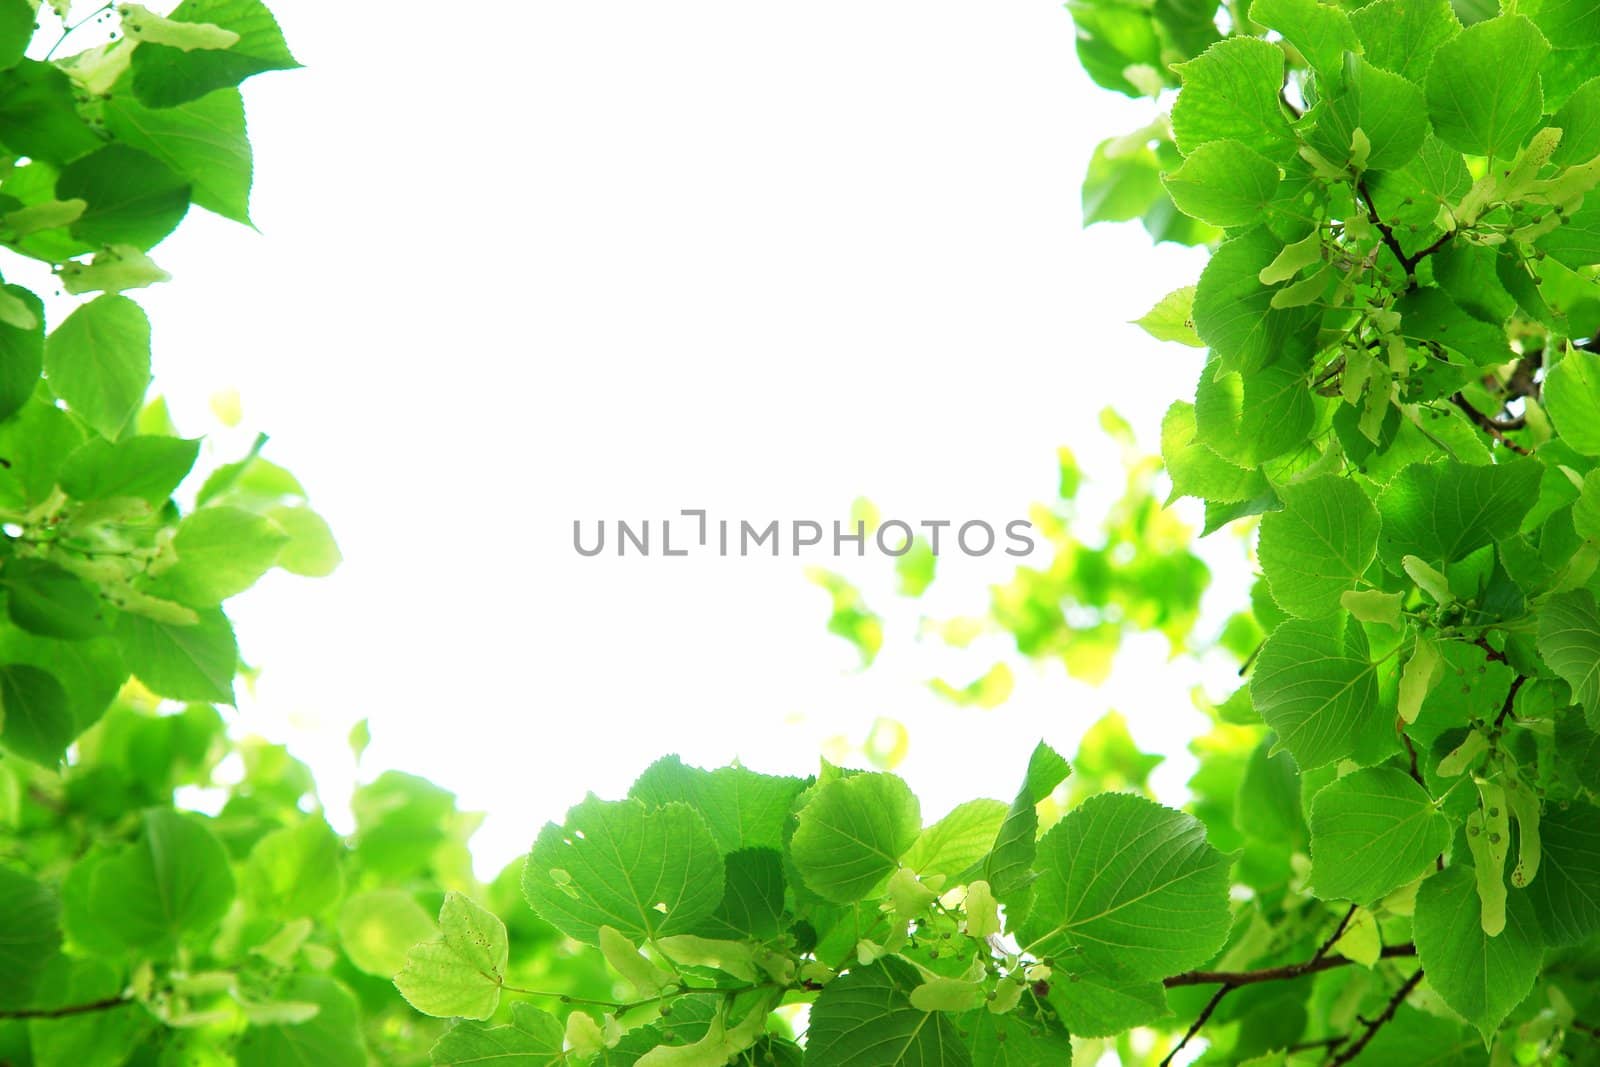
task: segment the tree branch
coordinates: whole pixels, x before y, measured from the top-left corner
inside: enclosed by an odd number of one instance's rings
[[[121,995],[90,1002],[53,1008],[0,1010],[0,1019],[53,1019],[97,1012],[112,1009],[132,1002],[130,998]]]
[[[1420,982],[1424,975],[1423,970],[1419,967],[1400,987],[1391,998],[1384,1010],[1376,1019],[1370,1021],[1362,1020],[1366,1028],[1359,1038],[1343,1048],[1334,1059],[1330,1061],[1329,1067],[1340,1067],[1353,1061],[1366,1047],[1381,1028],[1393,1019],[1399,1007]]]
[[[1384,244],[1401,264],[1411,285],[1415,286],[1415,269],[1420,262],[1441,249],[1454,235],[1455,231],[1448,231],[1429,245],[1413,254],[1407,255],[1390,225],[1382,220],[1364,180],[1356,183],[1356,191],[1367,209],[1370,218]]]
[[[1342,957],[1332,957],[1327,955],[1343,934],[1358,908],[1351,904],[1333,931],[1309,959],[1298,963],[1248,972],[1217,972],[1191,971],[1164,979],[1165,988],[1218,983],[1218,988],[1199,1013],[1185,1033],[1161,1061],[1160,1067],[1168,1067],[1176,1056],[1199,1032],[1228,994],[1243,986],[1269,981],[1288,980],[1323,971],[1349,965],[1351,961]],[[1415,955],[1415,945],[1409,943],[1383,948],[1381,958],[1411,957]],[[1392,1006],[1387,1014],[1391,1016],[1395,1010]],[[1420,979],[1420,969],[1415,976]]]
[[[1302,976],[1349,965],[1351,961],[1343,957],[1324,956],[1293,964],[1253,971],[1229,972],[1190,971],[1164,979],[1164,985],[1168,988],[1209,984],[1220,984],[1230,988],[1270,981],[1291,980]],[[1400,958],[1413,957],[1417,954],[1413,943],[1385,946],[1381,952],[1381,958]]]
[[[1211,997],[1183,1036],[1161,1061],[1159,1067],[1168,1067],[1176,1056],[1199,1031],[1211,1016],[1225,996],[1237,987],[1223,984]]]
[[[1532,455],[1531,451],[1505,437],[1506,431],[1521,427],[1502,423],[1480,411],[1469,402],[1461,392],[1457,392],[1449,398],[1452,404],[1466,414],[1471,422],[1490,436],[1513,451],[1524,456]]]

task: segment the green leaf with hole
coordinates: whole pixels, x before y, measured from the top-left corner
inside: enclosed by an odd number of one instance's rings
[[[598,945],[599,927],[607,924],[637,943],[659,936],[690,932],[722,901],[725,875],[717,844],[702,816],[688,805],[672,801],[653,810],[636,798],[610,803],[592,796],[569,811],[565,824],[548,823],[538,836],[523,868],[522,889],[533,909],[550,924],[577,940]]]
[[[509,958],[509,942],[503,921],[462,894],[454,891],[447,893],[439,914],[440,939],[418,944],[408,952],[405,965],[395,977],[395,985],[414,1008],[427,1015],[487,1020],[497,1008]]]

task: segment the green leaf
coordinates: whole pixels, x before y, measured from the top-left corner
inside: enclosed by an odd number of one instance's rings
[[[109,637],[70,642],[37,636],[12,627],[0,627],[0,663],[32,666],[55,676],[64,693],[71,724],[71,737],[81,733],[99,719],[126,679],[128,674],[116,645]]]
[[[44,312],[42,302],[29,290],[12,284],[0,288],[0,294],[19,302],[33,318],[33,325],[25,327],[11,322],[0,322],[0,420],[9,419],[33,396],[43,364]]]
[[[636,799],[608,803],[592,796],[569,811],[565,826],[548,823],[538,836],[523,870],[522,888],[530,904],[548,923],[577,940],[598,945],[598,927],[608,924],[637,943],[658,936],[689,932],[718,906],[724,892],[724,868],[715,839],[698,813],[682,803],[668,803],[653,811]]]
[[[56,565],[42,560],[21,558],[8,561],[0,571],[0,588],[6,592],[8,612],[13,622],[24,630],[44,636],[76,641],[90,638],[105,632],[104,612],[97,592],[81,579]]]
[[[75,89],[69,78],[53,64],[25,59],[10,69],[0,72],[0,139],[13,153],[57,165],[64,164],[100,147],[104,143],[79,115],[74,98]]]
[[[0,866],[0,1010],[32,1006],[32,993],[44,968],[59,951],[61,940],[56,897],[45,885],[10,867]]]
[[[1577,801],[1548,807],[1540,822],[1542,855],[1537,874],[1524,890],[1542,933],[1544,944],[1553,947],[1577,945],[1600,931],[1600,861],[1600,810],[1588,803]]]
[[[92,916],[109,923],[119,939],[135,950],[167,954],[186,936],[202,933],[222,919],[234,898],[235,883],[225,850],[201,818],[165,809],[149,809],[142,814],[142,833],[138,841],[96,866],[92,874],[87,905]]]
[[[1435,342],[1458,353],[1478,366],[1491,366],[1510,361],[1512,357],[1505,331],[1501,326],[1484,322],[1470,314],[1444,290],[1436,287],[1421,287],[1412,290],[1396,302],[1395,309],[1402,317],[1400,331],[1404,336],[1425,342]]]
[[[1053,978],[1048,996],[1050,1005],[1058,1012],[1062,1021],[1075,1036],[1089,1038],[1113,1036],[1133,1027],[1148,1025],[1171,1016],[1165,988],[1160,981],[1138,981],[1121,974],[1080,967],[1069,972],[1058,972]]]
[[[246,590],[273,566],[288,538],[276,524],[267,519],[236,508],[208,506],[185,517],[178,525],[172,543],[178,561],[148,589],[154,595],[197,607],[215,607],[224,600]]]
[[[1539,68],[1551,47],[1534,23],[1522,15],[1510,14],[1474,24],[1438,47],[1427,73],[1426,92],[1428,111],[1436,135],[1452,147],[1469,154],[1509,160],[1538,126],[1543,107]]]
[[[1389,170],[1403,167],[1416,156],[1428,132],[1423,91],[1399,75],[1384,70],[1352,53],[1344,57],[1341,76],[1310,114],[1316,125],[1308,141],[1333,163],[1355,163],[1360,169]],[[1358,129],[1366,145],[1364,156],[1356,149]]]
[[[1550,596],[1538,615],[1538,650],[1550,668],[1571,686],[1573,703],[1583,706],[1590,728],[1600,733],[1600,611],[1594,595],[1584,588]]]
[[[100,438],[91,439],[68,456],[60,472],[60,486],[68,495],[84,502],[136,497],[157,507],[168,499],[192,468],[199,454],[199,440],[139,434],[112,443]]]
[[[1536,240],[1537,249],[1547,254],[1550,259],[1575,270],[1580,270],[1600,262],[1600,196],[1592,193],[1585,198],[1579,210],[1567,216],[1563,224]],[[1592,432],[1584,435],[1587,440],[1593,440]]]
[[[630,788],[629,795],[653,809],[677,801],[699,812],[723,854],[746,848],[783,848],[784,830],[794,799],[806,785],[801,779],[758,774],[741,767],[725,767],[710,771],[684,765],[677,756],[667,756],[651,765]]]
[[[314,1005],[317,1011],[309,1020],[292,1025],[252,1025],[240,1035],[237,1045],[237,1067],[365,1067],[370,1061],[362,1035],[358,1003],[348,990],[330,978],[318,975],[294,975],[276,991],[276,1000]]]
[[[435,921],[416,901],[412,894],[398,889],[379,889],[352,896],[346,900],[340,910],[337,928],[340,946],[355,967],[367,974],[390,980],[404,965],[408,951],[417,944],[434,939],[439,932]]]
[[[150,325],[142,309],[131,299],[118,295],[104,295],[78,308],[51,333],[45,341],[44,366],[52,391],[103,437],[115,441],[136,417],[150,380]]]
[[[1413,931],[1420,961],[1431,985],[1448,1006],[1478,1029],[1486,1042],[1533,987],[1542,959],[1537,923],[1523,894],[1512,894],[1506,928],[1496,937],[1488,937],[1481,928],[1479,900],[1472,868],[1458,861],[1423,883],[1416,899]]]
[[[1175,67],[1184,83],[1172,110],[1172,125],[1178,148],[1186,154],[1209,142],[1226,139],[1241,142],[1275,163],[1284,163],[1295,155],[1295,138],[1279,98],[1284,76],[1285,55],[1276,45],[1251,37],[1233,37],[1210,46],[1201,56]]]
[[[1543,402],[1564,443],[1587,456],[1600,456],[1600,355],[1575,350],[1567,353],[1549,372],[1543,385]]]
[[[1292,846],[1303,852],[1308,830],[1302,810],[1302,781],[1294,762],[1287,752],[1274,751],[1276,739],[1269,734],[1251,752],[1240,779],[1232,820],[1243,833],[1263,841]]]
[[[87,202],[87,208],[70,226],[73,236],[92,245],[130,245],[145,252],[169,235],[186,214],[191,199],[188,182],[152,155],[115,142],[77,160],[63,169],[55,187],[57,200],[80,199]]]
[[[265,513],[288,537],[277,558],[278,565],[288,572],[306,577],[324,577],[332,573],[343,559],[327,523],[307,506],[274,506]]]
[[[785,880],[782,853],[775,849],[757,848],[731,852],[724,857],[725,874],[724,895],[714,912],[699,924],[693,932],[699,936],[735,940],[751,939],[764,940],[779,934],[784,910]]]
[[[984,1008],[956,1017],[958,1032],[964,1036],[974,1067],[1070,1067],[1073,1052],[1071,1039],[1059,1024],[1052,1025],[1040,1019],[1025,1017],[1022,1011],[999,1014]]]
[[[431,1050],[431,1062],[437,1067],[467,1067],[491,1063],[499,1067],[558,1067],[566,1062],[563,1025],[555,1017],[528,1004],[519,1002],[512,1005],[511,1024],[490,1027],[473,1021],[462,1022],[444,1033]]]
[[[1113,138],[1100,143],[1091,156],[1082,188],[1082,223],[1086,226],[1099,222],[1127,221],[1139,218],[1149,211],[1153,203],[1163,198],[1159,164],[1155,153],[1145,143],[1127,138]]]
[[[1134,323],[1158,340],[1175,342],[1191,347],[1200,348],[1205,346],[1196,332],[1192,315],[1195,287],[1191,285],[1175,290],[1164,297],[1148,312]]]
[[[1346,53],[1359,52],[1361,48],[1349,16],[1338,7],[1313,0],[1255,0],[1248,11],[1251,20],[1278,32],[1302,54],[1311,68],[1320,75],[1337,76]]]
[[[249,197],[252,180],[252,152],[246,131],[244,105],[240,93],[234,89],[220,89],[193,101],[166,108],[147,108],[128,96],[114,95],[103,104],[105,126],[119,142],[148,154],[190,183],[193,203],[233,220],[249,225]]]
[[[908,989],[920,981],[907,965],[893,958],[855,969],[825,986],[811,1009],[807,1032],[806,1060],[837,1067],[971,1067],[973,1061],[951,1018],[943,1013],[924,1013],[911,1005]]]
[[[264,913],[283,920],[305,916],[316,917],[329,910],[343,896],[343,879],[341,870],[344,848],[340,839],[321,817],[308,817],[295,826],[273,831],[259,840],[252,849],[246,865],[248,896]]]
[[[239,40],[225,50],[182,51],[177,48],[145,42],[134,50],[131,62],[134,92],[141,103],[153,108],[173,107],[203,97],[215,90],[235,87],[248,77],[268,71],[293,69],[299,66],[285,44],[280,29],[268,8],[258,0],[184,0],[168,17],[173,20],[212,24],[239,35]]]
[[[1403,556],[1413,555],[1435,566],[1459,562],[1491,541],[1513,536],[1537,496],[1542,471],[1537,461],[1525,460],[1489,465],[1475,465],[1446,460],[1437,462],[1412,464],[1400,471],[1378,496],[1377,507],[1383,523],[1378,548],[1387,567],[1398,573]]]
[[[1449,846],[1452,826],[1425,791],[1405,773],[1387,766],[1356,771],[1339,779],[1319,791],[1312,802],[1310,819],[1312,878],[1318,898],[1348,900],[1366,906],[1420,877]]]
[[[138,1047],[157,1023],[148,1013],[135,1009],[121,1008],[112,1010],[32,1020],[27,1026],[27,1036],[35,1064],[69,1064],[84,1067],[105,1067],[126,1062],[129,1049]],[[121,968],[99,959],[76,959],[64,955],[56,957],[40,977],[31,1006],[38,1008],[57,1008],[92,1003],[122,995],[126,987]]]
[[[1068,762],[1041,740],[1031,754],[1023,785],[1011,805],[979,873],[990,885],[995,897],[1010,908],[1015,920],[1023,910],[1024,895],[1037,875],[1033,871],[1039,826],[1037,808],[1072,773]]]
[[[960,804],[947,815],[923,831],[901,862],[920,876],[940,875],[954,880],[987,856],[1008,813],[1008,805],[998,800],[979,799]]]
[[[65,689],[50,671],[26,664],[0,665],[0,743],[12,753],[47,767],[55,767],[64,757],[66,748],[76,734],[75,724]]]
[[[900,859],[915,842],[921,829],[919,803],[905,783],[893,774],[865,773],[835,779],[817,789],[799,813],[799,821],[790,844],[792,858],[809,888],[829,901],[846,904],[860,900],[898,867]]]
[[[9,68],[17,64],[23,57],[35,29],[35,15],[33,7],[25,0],[0,0],[0,68]]]
[[[1250,682],[1251,701],[1265,723],[1277,733],[1282,748],[1289,751],[1302,772],[1342,759],[1356,757],[1371,762],[1393,741],[1386,714],[1379,703],[1376,670],[1367,657],[1366,641],[1358,624],[1352,624],[1344,634],[1342,617],[1329,620],[1285,622],[1272,632],[1261,648]]]
[[[125,612],[115,623],[114,633],[129,670],[155,694],[175,699],[234,703],[232,684],[238,661],[237,647],[231,625],[220,609],[198,611],[199,621],[192,625],[164,622]]]
[[[1179,168],[1164,176],[1163,183],[1179,210],[1221,228],[1259,224],[1281,178],[1276,165],[1240,142],[1226,139],[1206,142],[1190,153]]]
[[[1461,26],[1448,0],[1375,0],[1350,12],[1350,19],[1360,40],[1365,59],[1376,66],[1400,75],[1417,84],[1422,84],[1437,49],[1461,31]]]
[[[1587,162],[1600,154],[1600,77],[1595,77],[1584,83],[1572,94],[1551,119],[1549,125],[1562,130],[1562,138],[1549,160],[1554,166],[1562,167]]]
[[[1022,925],[1021,938],[1033,954],[1044,956],[1075,954],[1091,966],[1120,971],[1137,980],[1164,977],[1204,963],[1224,944],[1231,924],[1228,890],[1230,860],[1207,843],[1203,825],[1193,817],[1131,794],[1109,793],[1091,797],[1056,824],[1039,842],[1034,902]]]
[[[460,1016],[471,1019],[488,1019],[497,1008],[510,954],[505,925],[499,918],[458,892],[448,892],[439,915],[441,939],[418,944],[409,951],[405,965],[393,981],[407,1001],[420,1012],[438,1017]]]
[[[1267,481],[1259,469],[1246,469],[1224,459],[1213,449],[1198,441],[1193,405],[1181,401],[1172,404],[1162,422],[1161,453],[1173,486],[1172,499],[1189,496],[1209,501],[1231,502],[1251,499],[1267,491]]]
[[[1274,599],[1283,609],[1303,618],[1321,618],[1341,609],[1340,595],[1353,587],[1376,556],[1380,517],[1363,490],[1348,478],[1326,475],[1279,489],[1284,508],[1262,518],[1258,554]]]
[[[1277,361],[1289,368],[1303,364],[1312,351],[1304,329],[1310,318],[1305,308],[1283,309],[1271,307],[1275,289],[1261,283],[1259,275],[1277,258],[1282,246],[1266,227],[1258,227],[1226,242],[1214,253],[1199,277],[1194,297],[1193,318],[1197,335],[1210,347],[1224,369],[1249,374]]]
[[[1195,400],[1195,417],[1198,440],[1227,460],[1249,468],[1304,446],[1316,416],[1313,400],[1305,374],[1288,364],[1276,364],[1243,374],[1220,370],[1215,359],[1203,369]]]
[[[1552,46],[1559,49],[1592,48],[1596,43],[1595,27],[1600,17],[1600,6],[1593,0],[1542,0],[1534,9],[1534,21]]]

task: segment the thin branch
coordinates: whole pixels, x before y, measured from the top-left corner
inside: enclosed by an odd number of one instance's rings
[[[1460,391],[1449,397],[1452,404],[1466,414],[1471,422],[1490,436],[1511,450],[1524,457],[1533,453],[1505,436],[1506,431],[1521,428],[1514,425],[1501,423],[1477,409]]]
[[[1500,711],[1493,725],[1499,729],[1512,712],[1515,699],[1519,691],[1528,680],[1527,676],[1519,674],[1511,684]]]
[[[1310,960],[1314,963],[1324,958],[1342,936],[1357,910],[1357,905],[1351,904],[1347,911],[1341,919],[1333,932],[1316,951]]]
[[[1384,244],[1401,264],[1405,272],[1410,288],[1415,286],[1415,270],[1420,262],[1440,250],[1456,234],[1453,230],[1445,233],[1429,245],[1412,254],[1407,254],[1395,234],[1392,227],[1381,218],[1371,194],[1364,181],[1356,183],[1356,190],[1367,209],[1368,215]]]
[[[1166,988],[1211,984],[1222,984],[1230,988],[1270,981],[1291,980],[1302,976],[1349,965],[1351,961],[1343,957],[1324,956],[1320,958],[1282,966],[1253,971],[1232,972],[1190,971],[1164,979]],[[1381,958],[1398,958],[1413,957],[1417,954],[1413,943],[1399,944],[1381,949]]]
[[[132,1002],[130,998],[121,995],[90,1002],[53,1008],[0,1010],[0,1019],[54,1019],[109,1010]]]
[[[1176,1056],[1199,1031],[1209,1019],[1225,996],[1237,987],[1230,985],[1222,985],[1211,997],[1183,1036],[1161,1061],[1159,1067],[1168,1067]]]
[[[1424,975],[1423,970],[1419,967],[1401,986],[1390,999],[1384,1010],[1376,1019],[1370,1021],[1362,1020],[1366,1028],[1361,1036],[1348,1045],[1330,1062],[1329,1067],[1340,1067],[1353,1061],[1366,1047],[1381,1028],[1393,1019],[1399,1007],[1420,982]]]
[[[1228,994],[1243,986],[1269,981],[1288,980],[1351,964],[1349,959],[1327,955],[1345,931],[1358,908],[1351,905],[1333,931],[1309,959],[1298,963],[1248,972],[1214,972],[1192,971],[1166,978],[1163,985],[1168,988],[1215,983],[1219,986],[1182,1037],[1161,1061],[1160,1067],[1168,1067],[1176,1056],[1199,1032]],[[1408,944],[1386,947],[1380,952],[1383,958],[1409,957],[1415,955],[1415,945]]]
[[[1426,791],[1427,789],[1426,783],[1420,772],[1418,762],[1418,754],[1414,744],[1408,733],[1403,729],[1398,731],[1408,755],[1408,773],[1411,778]]]

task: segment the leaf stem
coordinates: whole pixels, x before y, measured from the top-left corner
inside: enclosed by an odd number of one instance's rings
[[[130,997],[119,995],[79,1004],[50,1008],[0,1010],[0,1019],[54,1019],[109,1010],[132,1002]]]

